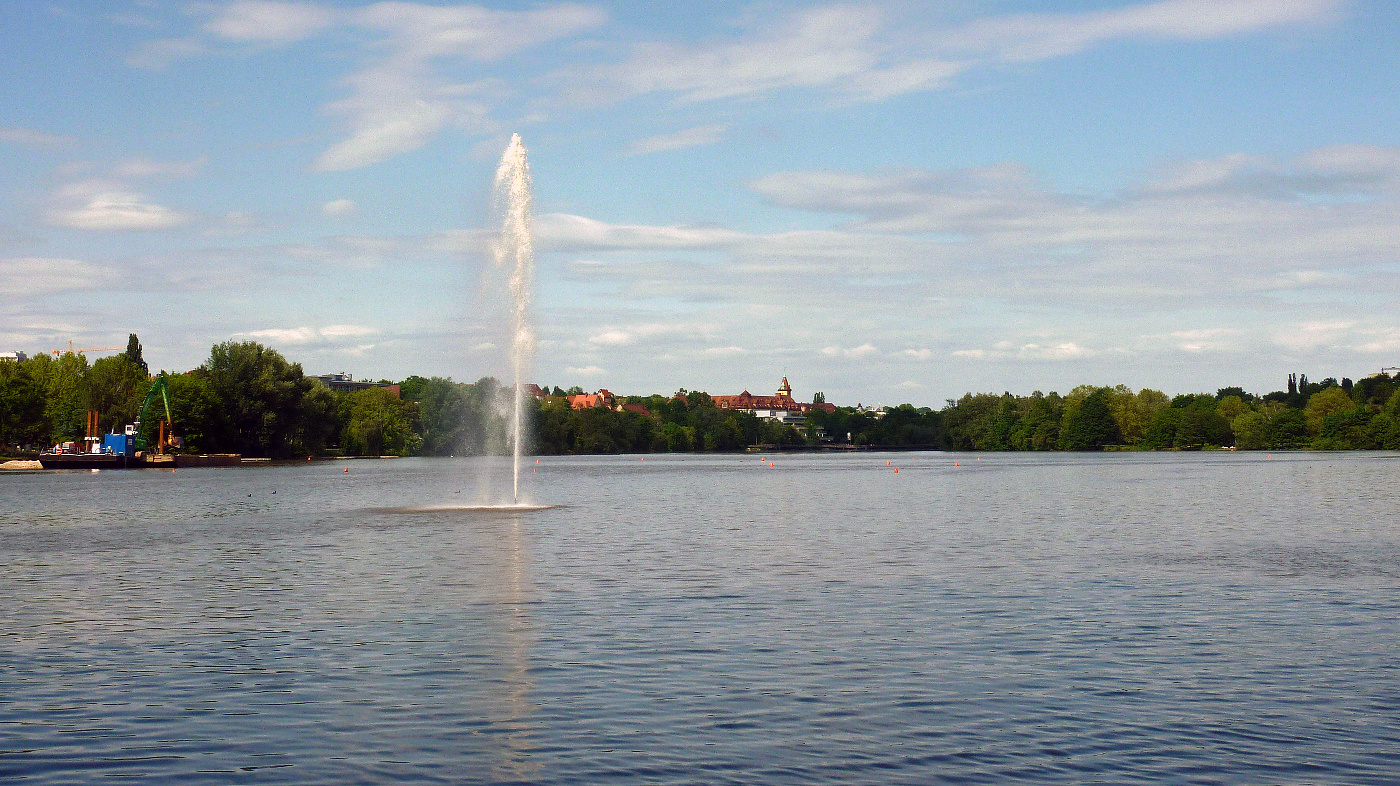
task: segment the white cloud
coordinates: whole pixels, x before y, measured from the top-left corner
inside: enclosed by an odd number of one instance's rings
[[[1169,335],[1170,341],[1178,348],[1186,352],[1195,353],[1225,349],[1229,347],[1229,339],[1239,334],[1238,330],[1226,328],[1199,328],[1184,330],[1172,331]]]
[[[947,88],[958,74],[972,67],[1039,60],[1070,55],[1099,43],[1124,39],[1209,40],[1289,26],[1329,22],[1343,5],[1343,0],[1166,0],[1098,11],[1001,15],[946,27],[934,15],[950,11],[916,4],[906,8],[849,5],[802,9],[784,17],[750,14],[739,37],[696,44],[645,42],[633,45],[621,62],[590,67],[573,67],[554,76],[577,101],[613,101],[630,96],[658,93],[673,94],[680,103],[749,97],[791,88],[829,92],[837,101],[878,101],[903,94]]]
[[[589,337],[589,343],[611,346],[620,346],[634,343],[636,339],[632,334],[624,330],[612,329]]]
[[[138,178],[163,177],[180,178],[194,176],[208,163],[208,156],[200,156],[186,161],[157,161],[142,157],[127,159],[118,164],[114,171],[120,177]]]
[[[657,135],[636,141],[628,147],[627,155],[641,155],[665,151],[670,151],[714,144],[722,139],[724,133],[728,128],[728,124],[716,124],[695,127],[671,133]]]
[[[555,76],[577,100],[596,101],[657,92],[672,93],[683,103],[743,97],[789,88],[830,89],[854,100],[877,100],[902,92],[939,86],[961,66],[926,57],[908,58],[897,42],[889,41],[883,12],[871,7],[844,6],[800,10],[787,20],[764,19],[754,25],[757,32],[736,40],[702,44],[643,43],[635,45],[623,62],[589,68],[572,68]]]
[[[976,21],[948,31],[936,39],[943,49],[990,54],[997,59],[1011,62],[1040,60],[1077,53],[1095,44],[1115,39],[1149,38],[1183,40],[1203,40],[1240,35],[1282,26],[1329,21],[1342,6],[1344,0],[1165,0],[1110,9],[1076,13],[1036,13],[1011,15]]]
[[[1018,345],[1009,341],[1001,341],[988,348],[963,349],[952,352],[953,356],[974,359],[997,359],[1014,358],[1024,360],[1046,360],[1051,361],[1072,360],[1090,357],[1097,353],[1069,341],[1051,344],[1027,343]]]
[[[150,202],[140,193],[129,191],[123,183],[93,179],[70,184],[59,189],[53,196],[45,218],[52,225],[89,230],[165,230],[186,226],[195,219],[192,215]]]
[[[349,138],[331,146],[316,159],[313,169],[325,172],[349,170],[381,162],[420,147],[446,127],[453,113],[453,106],[448,102],[415,97],[402,97],[399,91],[392,89],[383,90],[377,86],[366,89],[352,98],[330,105],[329,111],[350,116],[353,130]],[[391,103],[380,102],[384,98],[391,98]]]
[[[284,344],[307,344],[319,341],[321,337],[318,330],[308,327],[285,329],[266,329],[246,332],[239,334],[259,339],[263,339]]]
[[[836,346],[828,346],[821,349],[820,353],[825,356],[830,357],[857,358],[870,356],[879,354],[880,350],[876,347],[868,343],[863,343],[862,345],[852,348],[843,348]]]
[[[405,2],[380,2],[359,10],[349,18],[354,25],[385,34],[381,55],[344,81],[351,89],[351,96],[326,106],[326,112],[346,117],[351,136],[324,151],[314,163],[317,171],[342,171],[378,163],[418,148],[451,125],[481,132],[495,131],[484,103],[466,98],[485,89],[485,84],[454,84],[442,77],[436,63],[441,60],[491,61],[598,26],[605,17],[599,9],[566,3],[524,11],[500,11],[469,5],[447,7]]]
[[[323,204],[321,208],[321,212],[324,216],[331,217],[337,217],[349,214],[355,210],[356,205],[352,200],[343,198],[329,201]]]
[[[655,249],[710,249],[732,246],[748,237],[742,233],[720,227],[706,226],[696,227],[611,224],[576,215],[555,213],[536,216],[534,224],[536,247],[541,250]]]
[[[1329,320],[1325,321],[1308,321],[1288,327],[1275,333],[1274,342],[1289,349],[1300,351],[1309,351],[1321,348],[1337,347],[1343,343],[1346,336],[1356,325],[1355,320]]]
[[[604,369],[595,365],[588,365],[590,366],[578,367],[569,366],[565,368],[565,373],[571,375],[587,377],[593,377],[600,376],[606,373]]]
[[[1064,342],[1052,345],[1027,344],[1020,347],[1017,353],[1018,357],[1026,359],[1057,360],[1065,360],[1082,358],[1093,354],[1093,352],[1072,342]]]
[[[724,347],[710,347],[703,350],[703,355],[714,357],[730,357],[747,354],[749,350],[736,346],[726,346]]]
[[[1192,299],[1205,287],[1224,297],[1315,285],[1347,268],[1391,263],[1400,241],[1400,214],[1394,208],[1400,180],[1400,149],[1326,148],[1288,161],[1234,156],[1180,165],[1165,177],[1095,199],[1048,189],[1022,167],[1010,164],[955,170],[911,170],[882,174],[830,172],[775,173],[753,182],[753,189],[773,204],[850,217],[849,232],[881,236],[881,245],[893,234],[936,235],[940,239],[902,253],[917,253],[931,263],[960,260],[960,266],[938,265],[942,274],[1051,297],[1051,292],[1083,300]],[[1339,192],[1348,199],[1328,199]]]
[[[377,334],[381,331],[374,327],[358,325],[340,324],[336,325],[329,325],[320,329],[320,335],[329,340],[334,340],[349,337],[360,337]]]
[[[928,361],[933,357],[933,353],[930,349],[924,348],[919,349],[905,349],[898,353],[899,356],[921,361]]]
[[[238,0],[219,7],[196,7],[213,13],[195,36],[148,41],[127,58],[134,67],[160,69],[179,59],[210,53],[242,53],[299,41],[334,27],[369,35],[360,67],[341,82],[349,88],[349,96],[322,107],[325,113],[343,118],[348,136],[325,149],[312,164],[315,171],[342,171],[375,164],[419,148],[447,128],[456,127],[483,134],[496,131],[486,104],[472,97],[495,83],[455,84],[445,75],[462,62],[487,63],[599,26],[607,17],[600,8],[574,3],[559,3],[521,11],[492,9],[477,5],[439,5],[391,0],[346,10],[315,2],[278,2],[271,0]]]
[[[197,56],[208,52],[208,47],[196,38],[174,38],[156,40],[145,42],[126,58],[126,62],[132,67],[153,70],[163,69],[178,60]]]
[[[357,325],[329,325],[318,329],[306,326],[291,328],[275,328],[243,332],[236,335],[246,336],[287,345],[303,345],[340,343],[345,339],[354,339],[381,333],[377,328]],[[361,350],[371,348],[373,344],[361,345]]]
[[[110,286],[118,277],[117,271],[76,259],[25,257],[21,258],[0,258],[0,295],[15,298],[36,297],[59,292],[96,289]]]
[[[11,126],[12,127],[0,127],[0,142],[21,145],[34,148],[47,149],[53,149],[71,146],[76,140],[70,136],[53,134],[28,128]]]
[[[267,0],[238,0],[223,7],[215,18],[206,23],[204,30],[223,39],[252,42],[287,43],[304,39],[334,23],[337,15],[333,9],[315,3],[303,2],[274,2]]]

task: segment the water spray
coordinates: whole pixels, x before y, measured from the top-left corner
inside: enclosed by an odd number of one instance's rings
[[[496,210],[503,215],[500,235],[492,250],[497,268],[513,266],[509,279],[509,290],[512,296],[511,317],[511,351],[514,374],[514,406],[511,434],[513,441],[513,501],[519,504],[519,480],[521,457],[526,438],[523,419],[525,378],[529,373],[535,345],[533,330],[528,319],[528,309],[534,274],[533,246],[531,232],[531,183],[526,150],[518,134],[514,134],[500,162],[494,179],[493,202]]]

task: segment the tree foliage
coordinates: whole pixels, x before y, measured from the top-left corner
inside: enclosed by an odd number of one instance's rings
[[[1290,374],[1287,389],[1256,396],[1237,386],[1169,398],[1159,390],[1081,384],[1066,394],[967,393],[938,410],[907,404],[878,408],[814,406],[799,425],[717,407],[706,392],[681,389],[674,395],[629,396],[616,408],[572,409],[563,389],[528,405],[526,431],[533,451],[555,454],[646,452],[736,451],[755,446],[786,448],[831,446],[1020,451],[1125,449],[1196,450],[1232,447],[1249,450],[1400,448],[1400,375],[1310,382],[1306,375]],[[215,344],[206,362],[190,372],[165,375],[175,433],[184,437],[186,450],[282,458],[327,453],[353,455],[503,455],[511,450],[513,390],[486,376],[469,385],[441,377],[411,376],[398,383],[399,397],[384,386],[338,394],[326,388],[276,351],[251,341]],[[138,337],[130,335],[126,352],[90,363],[83,354],[39,355],[22,362],[0,363],[0,446],[19,451],[82,437],[89,409],[99,411],[101,428],[117,430],[133,421],[152,382]],[[143,434],[151,443],[164,406],[143,420]]]

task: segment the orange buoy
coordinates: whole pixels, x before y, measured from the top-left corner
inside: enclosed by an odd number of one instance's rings
[[[343,469],[343,472],[348,473],[348,467]]]
[[[894,470],[893,470],[895,474],[898,474],[900,470],[898,469],[900,468],[894,468]]]
[[[959,466],[959,462],[955,461],[954,465],[955,467]]]
[[[768,466],[773,468],[774,464],[773,462],[769,462]]]
[[[890,466],[892,463],[892,461],[888,460],[887,461],[887,466]]]

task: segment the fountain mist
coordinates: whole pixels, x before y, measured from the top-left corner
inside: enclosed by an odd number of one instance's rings
[[[529,374],[535,346],[533,330],[528,319],[528,309],[534,274],[533,246],[531,232],[531,185],[526,150],[518,134],[514,134],[501,160],[495,176],[493,196],[494,208],[503,217],[500,235],[493,247],[493,255],[498,269],[513,266],[509,278],[509,289],[513,300],[511,308],[511,356],[514,373],[514,403],[511,433],[513,442],[513,500],[519,503],[519,480],[522,451],[527,439],[523,415],[525,378]]]

